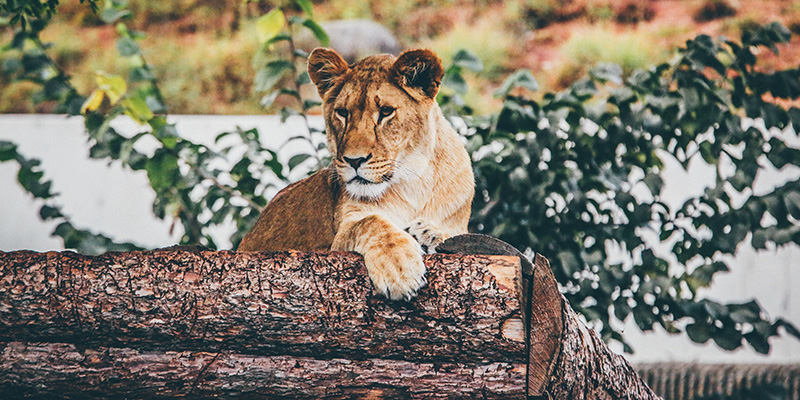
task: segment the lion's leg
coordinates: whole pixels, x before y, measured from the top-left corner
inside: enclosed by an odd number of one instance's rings
[[[432,254],[436,252],[436,247],[451,236],[424,219],[417,219],[410,224],[405,230],[407,232],[419,243],[423,251],[428,254]]]
[[[403,231],[384,218],[377,215],[371,215],[352,223],[343,223],[334,239],[332,250],[345,251],[354,251],[362,254],[371,280],[376,291],[393,300],[404,299],[408,300],[416,295],[417,291],[426,283],[425,276],[425,268],[422,258],[422,249],[415,239],[408,233]]]

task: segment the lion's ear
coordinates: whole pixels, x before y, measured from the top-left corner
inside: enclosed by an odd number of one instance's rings
[[[326,48],[316,48],[310,54],[308,58],[308,69],[309,77],[316,86],[321,97],[325,99],[325,94],[333,85],[333,80],[344,73],[349,69],[347,62],[334,50]]]
[[[434,98],[438,92],[442,77],[444,72],[441,61],[437,55],[429,50],[420,49],[407,51],[401,54],[395,62],[392,69],[395,81],[398,86],[415,91],[420,94],[430,98]]]

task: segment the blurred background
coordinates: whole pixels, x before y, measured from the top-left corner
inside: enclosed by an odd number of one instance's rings
[[[402,0],[384,1],[314,0],[314,17],[327,32],[333,47],[352,59],[379,51],[393,52],[420,47],[433,49],[451,66],[460,49],[468,48],[482,64],[482,68],[464,68],[463,107],[476,115],[498,113],[504,101],[494,94],[512,72],[529,68],[541,88],[530,95],[536,100],[549,93],[567,89],[586,76],[594,65],[607,61],[621,66],[624,75],[676,58],[675,49],[700,34],[738,38],[744,30],[778,20],[795,34],[790,43],[780,45],[780,57],[765,51],[759,54],[759,66],[767,71],[798,67],[800,58],[800,1],[672,0],[637,1],[633,0]],[[258,91],[258,72],[265,62],[257,56],[263,44],[258,20],[277,6],[291,9],[292,2],[184,0],[169,2],[145,0],[129,3],[128,28],[145,33],[137,42],[159,83],[163,99],[178,132],[197,142],[220,147],[214,136],[227,130],[257,128],[268,147],[276,149],[306,128],[291,118],[286,126],[276,115],[285,104],[280,99],[264,107],[264,93]],[[156,198],[147,175],[108,161],[86,158],[93,144],[86,140],[84,118],[48,114],[57,110],[57,101],[35,101],[39,85],[0,74],[0,140],[12,140],[25,155],[40,159],[64,212],[77,224],[97,230],[118,241],[130,241],[151,249],[180,242],[182,231],[173,221],[152,215]],[[652,331],[642,332],[632,317],[615,326],[635,352],[627,355],[668,398],[800,398],[800,341],[788,335],[771,338],[770,354],[761,354],[746,346],[727,352],[711,342],[696,344],[685,335],[671,335],[657,324]],[[800,323],[800,249],[794,244],[757,250],[744,242],[730,261],[731,272],[715,275],[713,284],[699,296],[724,302],[757,299],[767,314]],[[95,71],[124,76],[131,63],[118,55],[118,30],[78,1],[65,1],[40,37],[54,44],[49,53],[66,72],[79,92],[88,94],[97,87]],[[40,219],[40,205],[16,184],[18,170],[13,164],[0,163],[0,251],[27,249],[44,251],[64,248],[61,238],[50,236],[58,223]],[[676,164],[664,168],[664,199],[676,208],[687,198],[698,195],[716,178],[713,170],[698,165],[685,170]],[[706,390],[704,397],[676,387],[691,369],[711,386],[734,387],[734,381],[748,379],[765,386],[765,390],[739,393]],[[800,169],[788,168],[759,175],[758,187],[770,189],[800,177]],[[235,225],[223,222],[210,233],[219,248],[230,248]],[[124,137],[134,136],[142,127],[128,118],[118,118],[110,124]],[[297,45],[308,50],[319,44],[312,34],[298,33]],[[321,130],[320,108],[309,107],[310,123]],[[285,165],[297,151],[290,147],[276,156]],[[12,41],[13,29],[0,29],[0,44]],[[786,140],[798,147],[797,135],[790,129],[784,132]],[[304,87],[305,95],[314,96],[312,87]],[[268,198],[278,187],[264,191]],[[611,345],[622,353],[619,342]]]
[[[528,67],[541,85],[541,93],[563,89],[581,78],[599,61],[618,63],[626,72],[655,65],[674,56],[674,48],[699,34],[737,38],[743,29],[779,20],[792,31],[800,33],[800,2],[789,0],[509,0],[414,0],[372,1],[328,0],[314,2],[315,18],[330,30],[332,21],[349,20],[347,26],[335,26],[329,37],[355,55],[361,46],[367,53],[394,39],[401,49],[427,47],[437,52],[447,66],[458,49],[468,48],[485,64],[481,72],[465,74],[469,89],[464,100],[480,114],[498,110],[502,102],[492,94],[511,71]],[[260,96],[253,91],[255,71],[252,60],[260,46],[255,25],[258,18],[273,8],[273,2],[186,0],[168,2],[146,0],[130,2],[128,26],[147,34],[140,42],[161,83],[168,107],[172,114],[263,114]],[[52,55],[72,76],[73,84],[84,94],[94,87],[94,70],[121,74],[128,66],[115,52],[116,34],[114,26],[105,23],[78,1],[64,1],[55,17],[40,37],[57,43]],[[48,112],[48,104],[31,104],[32,84],[11,83],[0,78],[0,113]],[[790,45],[782,46],[780,58],[765,54],[762,65],[776,69],[800,63],[800,37],[795,36]],[[378,24],[365,26],[355,19],[372,21]],[[10,29],[2,32],[8,38]]]

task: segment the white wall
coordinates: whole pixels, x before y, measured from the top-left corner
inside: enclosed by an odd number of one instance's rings
[[[26,157],[40,159],[45,178],[53,181],[53,192],[59,193],[58,202],[75,226],[105,234],[119,241],[129,241],[151,249],[175,244],[180,238],[180,226],[174,234],[169,234],[170,222],[158,220],[152,213],[152,204],[155,197],[144,171],[132,171],[114,163],[89,158],[88,136],[84,133],[83,118],[54,115],[0,115],[0,140],[10,140],[18,145],[18,151]],[[42,251],[62,248],[60,239],[49,236],[57,223],[39,221],[38,212],[42,202],[33,200],[16,182],[17,168],[15,162],[0,163],[0,250],[28,249]],[[244,129],[258,128],[264,144],[277,149],[291,136],[287,133],[299,128],[300,120],[294,120],[284,127],[275,116],[173,116],[172,120],[181,134],[194,141],[213,147],[215,135],[240,127]],[[144,129],[129,119],[119,117],[111,126],[128,137]],[[216,232],[215,238],[220,248],[229,248],[233,227],[227,232]],[[284,162],[302,146],[302,142],[293,142],[280,157]],[[147,152],[147,140],[142,140],[136,149]],[[312,123],[321,124],[321,119]]]
[[[169,221],[158,221],[152,214],[151,207],[154,195],[149,187],[145,173],[126,170],[118,165],[89,159],[86,136],[83,132],[82,119],[53,115],[0,115],[0,140],[10,140],[18,144],[20,152],[29,158],[40,158],[47,178],[54,182],[54,191],[60,194],[58,201],[77,227],[94,229],[120,241],[131,241],[153,249],[177,243],[178,235],[169,235]],[[781,316],[800,326],[800,249],[793,247],[757,252],[744,244],[739,250],[730,273],[719,274],[706,296],[719,301],[746,301],[754,298],[774,317]],[[714,344],[698,345],[691,342],[684,336],[670,336],[664,332],[640,333],[632,321],[627,321],[626,329],[630,341],[637,353],[628,358],[635,362],[673,361],[769,363],[800,363],[800,341],[785,336],[772,342],[773,350],[769,356],[762,356],[747,348],[732,352],[721,351]],[[42,222],[38,216],[39,203],[32,200],[16,183],[17,168],[13,162],[0,163],[0,251],[27,249],[41,251],[62,249],[61,241],[49,236],[55,224]],[[179,132],[193,140],[210,144],[216,134],[234,129],[237,125],[245,129],[257,126],[265,143],[275,147],[284,141],[292,127],[281,126],[278,118],[270,116],[174,116]],[[672,164],[665,173],[665,200],[672,206],[697,193],[714,177],[697,165],[686,171]],[[766,190],[788,179],[798,179],[800,172],[792,171],[773,171],[759,176],[756,185],[758,191]],[[122,132],[133,133],[139,129],[133,122],[121,120],[114,126]],[[222,247],[230,244],[225,238],[232,232],[217,232]]]

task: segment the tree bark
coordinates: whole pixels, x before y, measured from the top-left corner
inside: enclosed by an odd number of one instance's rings
[[[0,252],[0,391],[9,397],[126,398],[235,396],[245,398],[421,398],[604,398],[603,393],[622,398],[655,398],[623,358],[610,353],[594,333],[582,327],[557,290],[545,258],[538,256],[533,277],[523,271],[518,256],[426,255],[428,284],[412,302],[391,302],[374,295],[361,257],[351,253],[250,253],[171,250],[82,256],[74,253]]]
[[[560,292],[547,259],[538,253],[531,264],[520,252],[507,243],[486,235],[468,234],[453,237],[437,248],[446,252],[490,254],[509,254],[517,256],[521,262],[522,291],[521,306],[526,329],[526,343],[528,343],[527,384],[526,392],[530,399],[654,399],[658,398],[623,357],[612,352],[594,331],[586,328]]]
[[[533,301],[540,306],[532,312],[534,319],[532,325],[534,332],[530,339],[530,368],[538,370],[529,377],[529,394],[539,395],[535,398],[558,400],[581,399],[659,399],[622,356],[611,351],[595,332],[585,326],[563,296],[557,290],[555,280],[546,258],[538,254],[535,259],[534,296],[540,301]],[[542,330],[542,334],[537,335],[535,328]],[[549,365],[545,362],[549,357]]]

